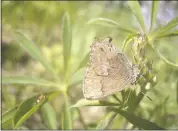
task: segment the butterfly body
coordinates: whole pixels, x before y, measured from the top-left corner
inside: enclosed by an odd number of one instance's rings
[[[94,100],[95,99],[100,99],[107,96],[111,95],[126,88],[126,86],[127,86],[135,82],[138,74],[139,74],[138,67],[134,66],[129,62],[128,58],[113,45],[111,43],[111,38],[107,38],[102,41],[97,40],[91,45],[90,60],[90,66],[87,68],[84,80],[83,81],[83,93],[85,98],[88,99]]]

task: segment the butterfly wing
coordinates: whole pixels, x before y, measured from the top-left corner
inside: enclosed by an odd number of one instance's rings
[[[115,48],[110,46],[112,46],[109,41],[111,40],[108,38],[106,39],[102,41],[97,41],[95,42],[91,45],[90,60],[91,65],[94,69],[99,75],[108,75],[108,69],[110,68],[110,64],[108,60],[108,59],[112,58],[112,56],[117,52],[113,52],[117,50],[112,49]]]
[[[102,90],[102,85],[101,83],[102,77],[97,75],[93,69],[92,67],[88,67],[86,71],[85,77],[83,81],[83,93],[85,98],[88,99],[96,99],[102,97],[102,93],[101,88]]]
[[[118,91],[121,91],[125,86],[130,84],[131,83],[135,80],[135,77],[131,74],[133,74],[132,67],[125,55],[120,52],[110,43],[109,39],[106,39],[100,42],[98,41],[94,43],[91,47],[91,54],[90,58],[91,66],[87,69],[83,83],[83,91],[85,98],[90,99],[99,99],[106,96],[113,94]]]

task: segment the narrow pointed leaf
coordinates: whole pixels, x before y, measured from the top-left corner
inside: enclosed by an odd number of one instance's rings
[[[162,130],[164,129],[160,127],[155,123],[150,121],[139,117],[134,115],[135,114],[132,114],[128,112],[121,110],[117,108],[109,108],[109,110],[113,111],[121,115],[125,118],[131,123],[133,124],[133,125],[145,130]]]
[[[28,118],[38,110],[40,106],[38,105],[37,105],[33,107],[27,112],[22,116],[20,117],[22,118],[18,119],[17,123],[15,123],[13,124],[15,125],[14,129],[16,129]],[[18,118],[17,114],[15,117]],[[23,110],[19,110],[22,112],[23,112]],[[19,111],[18,114],[20,114]],[[15,121],[16,122],[16,118]]]
[[[46,125],[47,125],[48,129],[57,129],[57,121],[56,116],[57,116],[56,112],[52,106],[48,103],[45,103],[41,108],[42,115],[42,119]]]
[[[29,54],[30,55],[36,60],[40,62],[48,71],[52,73],[54,78],[57,79],[56,73],[55,73],[53,69],[49,63],[47,63],[46,59],[44,57],[37,46],[29,39],[20,32],[17,32],[13,35],[15,35],[15,41],[21,45]]]
[[[150,34],[149,35],[149,39],[150,41],[155,39],[160,36],[167,34],[175,27],[178,26],[178,17],[175,18],[169,22],[169,23],[162,27],[158,29]]]
[[[86,68],[82,68],[80,69],[72,75],[72,79],[70,85],[73,85],[81,83],[84,78],[85,72],[86,72]]]
[[[152,31],[153,25],[155,22],[156,24],[156,18],[158,10],[160,3],[160,1],[152,1],[152,8],[151,15],[151,19],[150,32]]]
[[[72,78],[70,85],[70,86],[75,85],[81,83],[84,77],[86,69],[86,67],[85,67],[89,61],[89,53],[87,53],[84,57],[82,61],[80,63],[76,71],[73,73]]]
[[[72,28],[71,26],[69,13],[65,13],[64,18],[63,16],[62,31],[63,31],[62,33],[63,37],[62,35],[63,39],[63,46],[64,52],[63,50],[64,54],[63,54],[64,56],[64,70],[67,71],[68,65],[68,63],[70,59],[71,50],[72,34]]]
[[[54,86],[56,85],[46,80],[41,79],[36,77],[24,76],[10,76],[8,77],[2,77],[2,84],[31,84],[43,86],[47,86],[49,87]]]
[[[79,69],[84,67],[87,66],[88,61],[89,63],[90,54],[88,52],[83,59],[80,63],[80,64],[77,70],[79,70]]]
[[[100,121],[96,128],[97,129],[107,129],[111,124],[113,120],[116,116],[117,114],[113,112],[109,112],[105,117],[105,118]]]
[[[9,110],[2,114],[2,121],[1,122],[2,124],[10,119],[14,116],[16,112],[18,107],[17,106]]]
[[[162,55],[160,51],[153,45],[151,45],[152,49],[154,49],[154,50],[160,58],[161,59],[166,63],[169,65],[173,66],[174,67],[178,67],[178,63],[174,63],[170,61]]]
[[[1,126],[2,130],[8,130],[13,129],[13,123],[12,125],[13,118],[14,117],[11,118],[6,121],[2,123],[1,122]]]
[[[39,95],[36,95],[26,100],[21,104],[19,106],[16,113],[15,114],[13,121],[14,128],[16,129],[26,120],[40,108],[45,102],[49,101],[61,93],[60,91],[52,91],[54,92],[45,93],[44,95],[45,97],[46,98],[37,104],[37,102]]]
[[[127,28],[128,27],[123,27],[123,25],[121,25],[117,22],[110,19],[104,18],[95,18],[90,20],[86,23],[89,24],[96,24],[97,22],[100,23],[102,22],[113,26],[114,27],[115,27],[121,30],[122,31],[130,33],[134,33],[137,32],[133,29]]]
[[[91,100],[81,99],[74,105],[70,107],[72,108],[77,107],[90,106],[116,106],[120,105],[117,103],[113,103],[105,101],[100,101],[102,100],[98,101],[100,100]]]
[[[174,31],[165,33],[161,35],[160,35],[157,37],[158,39],[163,38],[170,37],[174,37],[178,36],[178,30],[176,30]]]
[[[136,17],[138,21],[141,26],[144,33],[146,34],[146,29],[143,17],[140,6],[138,2],[139,1],[127,1],[128,4],[133,13]]]

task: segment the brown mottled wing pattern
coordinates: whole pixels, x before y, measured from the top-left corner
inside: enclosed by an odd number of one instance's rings
[[[86,72],[85,77],[83,81],[83,93],[86,99],[99,99],[104,97],[115,93],[124,89],[126,85],[128,85],[133,82],[134,82],[136,78],[133,74],[132,66],[124,54],[120,52],[110,43],[110,39],[106,38],[105,40],[101,41],[97,41],[93,43],[91,47],[90,58],[91,65],[88,68]]]

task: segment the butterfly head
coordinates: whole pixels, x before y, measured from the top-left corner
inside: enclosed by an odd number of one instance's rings
[[[133,76],[134,74],[135,78],[138,78],[140,75],[140,70],[138,65],[134,64],[132,66]]]

